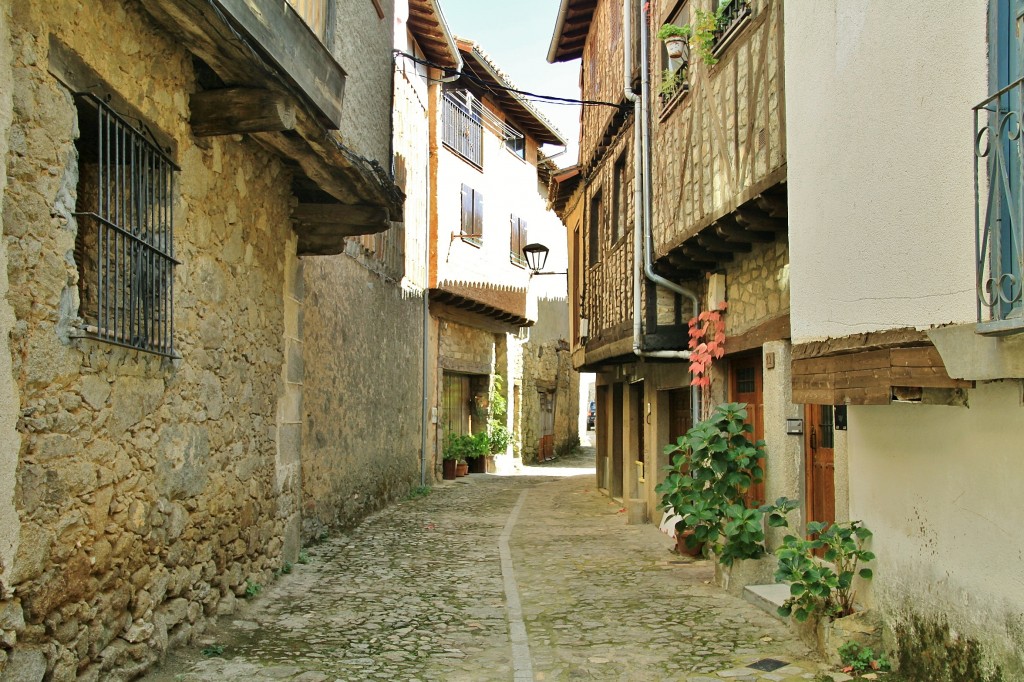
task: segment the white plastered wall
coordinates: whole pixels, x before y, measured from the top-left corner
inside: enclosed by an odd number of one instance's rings
[[[867,600],[897,618],[909,611],[948,621],[955,631],[983,641],[990,647],[1024,650],[1024,572],[1024,508],[1020,503],[1020,490],[1024,475],[1024,414],[1020,382],[985,383],[970,392],[970,408],[913,404],[882,406],[849,406],[850,515],[863,521],[874,533],[872,549],[877,555],[872,589],[862,594]]]
[[[895,3],[876,0],[791,0],[785,10],[786,97],[792,326],[794,344],[876,330],[970,321],[974,318],[974,200],[971,108],[987,96],[986,0],[938,0],[922,3]]]
[[[0,240],[0,599],[10,596],[6,577],[11,573],[18,546],[20,523],[14,501],[16,474],[20,444],[20,440],[16,428],[19,400],[13,378],[9,340],[9,335],[14,322],[13,310],[7,300],[8,286],[8,258],[5,238]],[[0,237],[7,231],[3,229],[4,197],[7,184],[7,164],[9,132],[12,118],[12,100],[10,87],[0,87]],[[12,83],[11,67],[12,57],[8,22],[9,0],[0,0],[0,83]]]

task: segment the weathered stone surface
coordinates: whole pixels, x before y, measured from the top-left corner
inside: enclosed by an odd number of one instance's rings
[[[781,622],[709,584],[713,574],[709,561],[677,563],[667,549],[670,542],[652,526],[626,526],[618,509],[594,489],[592,475],[560,480],[530,476],[547,471],[540,467],[524,467],[525,477],[471,476],[463,482],[436,487],[427,498],[395,504],[348,533],[309,551],[309,564],[295,564],[291,573],[242,606],[236,619],[223,619],[189,649],[172,654],[165,664],[145,678],[149,682],[271,678],[321,682],[326,679],[491,680],[514,678],[509,616],[498,542],[504,528],[510,528],[509,544],[534,679],[671,680],[702,682],[724,679],[719,671],[736,671],[732,679],[761,682],[810,680],[822,668]],[[762,673],[746,666],[767,656],[787,662],[784,675]],[[225,647],[223,657],[203,657],[202,647],[215,643]],[[526,497],[515,525],[509,526],[510,513],[525,491]],[[557,466],[593,466],[590,460],[565,458]]]
[[[47,670],[47,664],[45,654],[41,648],[33,647],[25,647],[16,649],[10,653],[6,666],[2,670],[4,680],[12,682],[42,682]]]

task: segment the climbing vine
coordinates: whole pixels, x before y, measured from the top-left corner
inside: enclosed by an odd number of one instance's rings
[[[720,359],[724,356],[725,334],[722,316],[727,304],[722,302],[717,310],[707,310],[702,312],[696,317],[689,320],[689,329],[690,369],[692,376],[691,385],[698,387],[705,391],[709,391],[711,384],[711,377],[710,372],[713,361]],[[709,404],[706,399],[703,404]]]

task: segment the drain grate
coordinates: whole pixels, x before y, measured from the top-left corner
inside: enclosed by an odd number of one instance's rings
[[[788,665],[787,662],[769,658],[765,658],[758,661],[747,666],[749,668],[765,672],[769,672],[777,670]]]

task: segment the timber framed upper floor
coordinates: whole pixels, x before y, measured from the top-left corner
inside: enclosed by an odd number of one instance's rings
[[[750,263],[768,258],[786,260],[787,209],[786,188],[785,90],[783,72],[783,0],[656,0],[642,4],[635,0],[563,0],[549,51],[549,62],[580,59],[582,98],[621,104],[620,108],[586,107],[582,115],[579,178],[555,192],[579,192],[578,202],[555,196],[555,204],[576,207],[575,224],[564,211],[575,261],[578,315],[586,319],[587,365],[631,353],[633,320],[631,272],[634,189],[633,106],[626,96],[626,84],[642,95],[643,69],[647,69],[651,168],[651,227],[654,270],[660,275],[698,290],[708,272],[757,271]],[[645,346],[656,350],[685,348],[688,307],[660,288],[647,285],[641,293]],[[663,24],[696,27],[709,20],[704,43],[692,38],[682,56],[669,57],[666,47],[654,37]],[[647,24],[649,39],[643,60],[640,16]],[[632,51],[632,71],[625,75],[624,50]],[[784,314],[789,304],[781,299],[776,313]],[[632,13],[628,34],[624,10]],[[750,323],[767,321],[752,313]]]

